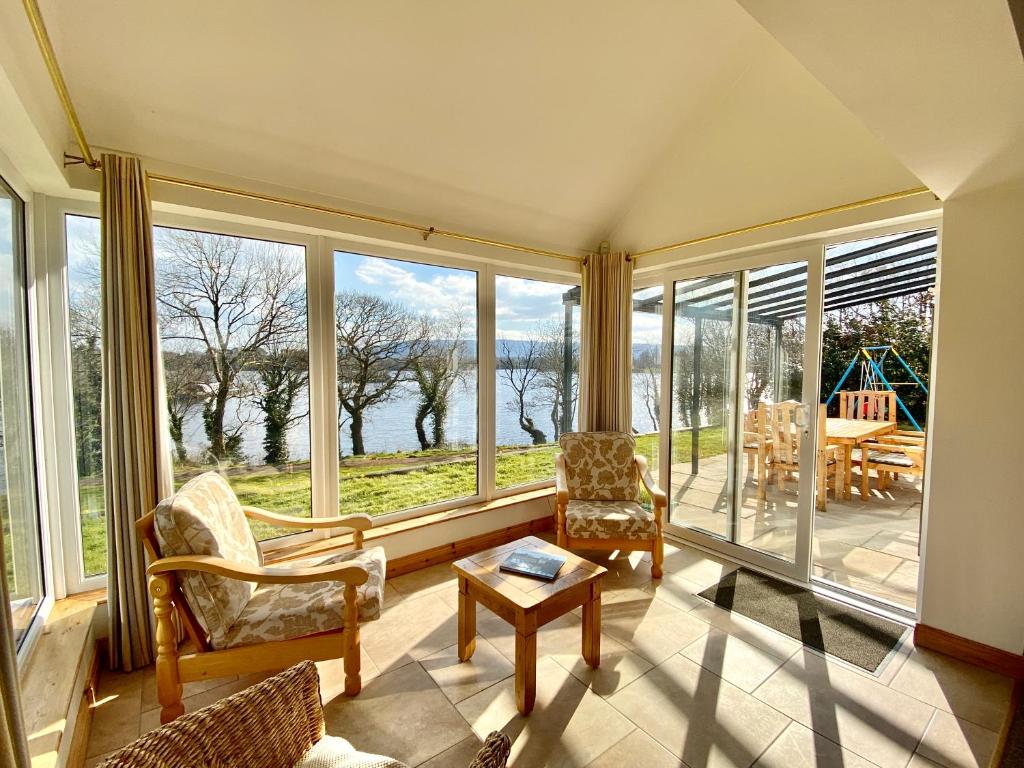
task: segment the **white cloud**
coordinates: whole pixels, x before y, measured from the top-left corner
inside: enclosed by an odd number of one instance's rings
[[[440,268],[430,278],[425,280],[395,262],[371,257],[363,258],[355,270],[356,277],[366,284],[386,289],[385,295],[405,304],[414,311],[440,317],[453,309],[466,309],[471,316],[475,318],[476,290],[476,279],[474,274]]]

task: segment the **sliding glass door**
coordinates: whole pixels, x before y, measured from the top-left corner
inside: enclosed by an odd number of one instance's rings
[[[821,260],[805,249],[791,259],[728,264],[729,269],[666,280],[662,291],[673,306],[666,335],[672,362],[663,373],[662,385],[668,392],[671,426],[661,445],[669,455],[660,464],[670,495],[669,526],[677,535],[798,579],[808,578],[807,557],[818,445],[817,377],[804,372],[817,370],[818,314],[807,310],[820,300]]]

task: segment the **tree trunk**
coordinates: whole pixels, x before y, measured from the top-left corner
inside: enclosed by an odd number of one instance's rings
[[[415,427],[418,440],[422,450],[427,450],[430,446],[430,442],[427,437],[424,424],[431,411],[430,403],[424,399],[419,406],[416,412],[415,419]]]
[[[365,454],[365,450],[363,438],[363,416],[361,410],[356,410],[350,413],[351,417],[350,429],[353,448],[353,455],[359,456]]]
[[[534,423],[532,418],[526,415],[524,408],[521,407],[519,417],[520,427],[531,436],[533,445],[541,445],[546,443],[546,437],[543,431],[537,428]]]
[[[184,417],[169,414],[169,431],[173,442],[176,457],[179,462],[184,462],[187,458],[187,454],[185,446],[183,442],[183,425]]]
[[[206,403],[204,410],[205,431],[210,442],[210,453],[218,460],[226,459],[227,453],[224,431],[224,420],[229,389],[223,382],[218,388],[214,397]]]
[[[434,403],[432,411],[432,437],[433,447],[440,448],[446,443],[445,424],[447,408],[447,402],[440,399]]]

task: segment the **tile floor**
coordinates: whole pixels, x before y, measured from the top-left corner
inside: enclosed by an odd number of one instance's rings
[[[749,766],[791,768],[822,766],[901,768],[987,766],[1010,695],[1010,680],[905,644],[876,676],[825,657],[766,627],[713,606],[695,595],[734,567],[690,548],[668,545],[665,578],[657,585],[650,580],[648,561],[637,554],[597,560],[608,565],[603,604],[602,666],[595,672],[580,657],[581,619],[569,613],[539,631],[537,706],[528,718],[516,714],[513,689],[514,637],[510,627],[485,609],[479,609],[477,650],[471,661],[460,665],[455,655],[457,591],[450,569],[442,564],[388,581],[383,617],[363,626],[363,692],[352,700],[341,694],[341,662],[320,663],[327,732],[346,737],[362,750],[393,755],[414,767],[453,768],[467,766],[482,738],[500,728],[514,739],[511,766],[526,768],[537,766]],[[152,668],[129,674],[105,673],[101,679],[88,752],[92,766],[105,754],[159,724]],[[260,675],[186,686],[186,710],[192,711],[253,683]]]
[[[915,608],[919,565],[918,547],[921,510],[921,479],[905,475],[881,492],[872,473],[868,498],[861,498],[858,459],[855,452],[851,499],[835,500],[830,490],[825,511],[816,513],[813,546],[814,575],[838,585],[909,609]],[[765,501],[757,500],[756,478],[749,471],[744,476],[743,502],[737,539],[740,544],[789,559],[794,558],[798,498],[796,474],[780,492],[774,480],[767,485]],[[696,476],[689,463],[673,465],[671,490],[674,506],[670,519],[676,524],[695,527],[722,537],[727,537],[726,459],[722,456],[702,459]]]

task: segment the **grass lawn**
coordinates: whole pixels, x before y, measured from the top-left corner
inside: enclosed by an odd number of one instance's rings
[[[476,453],[461,449],[374,455],[343,459],[339,466],[339,514],[362,512],[375,516],[452,499],[471,496],[477,492]],[[241,503],[279,513],[310,517],[310,471],[307,463],[288,469],[236,467],[227,471],[230,482]],[[80,486],[80,503],[86,575],[103,573],[106,569],[106,529],[103,511],[103,487],[97,478],[87,478]],[[536,448],[499,448],[496,464],[496,488],[505,489],[550,478],[558,445],[547,445]],[[725,440],[724,427],[701,429],[699,449],[702,458],[724,453]],[[673,433],[673,463],[690,460],[691,446],[689,430]],[[637,452],[653,460],[657,453],[657,435],[642,435],[637,437]],[[290,532],[259,522],[251,522],[255,535],[262,540]],[[177,486],[201,470],[191,469],[176,476]]]

